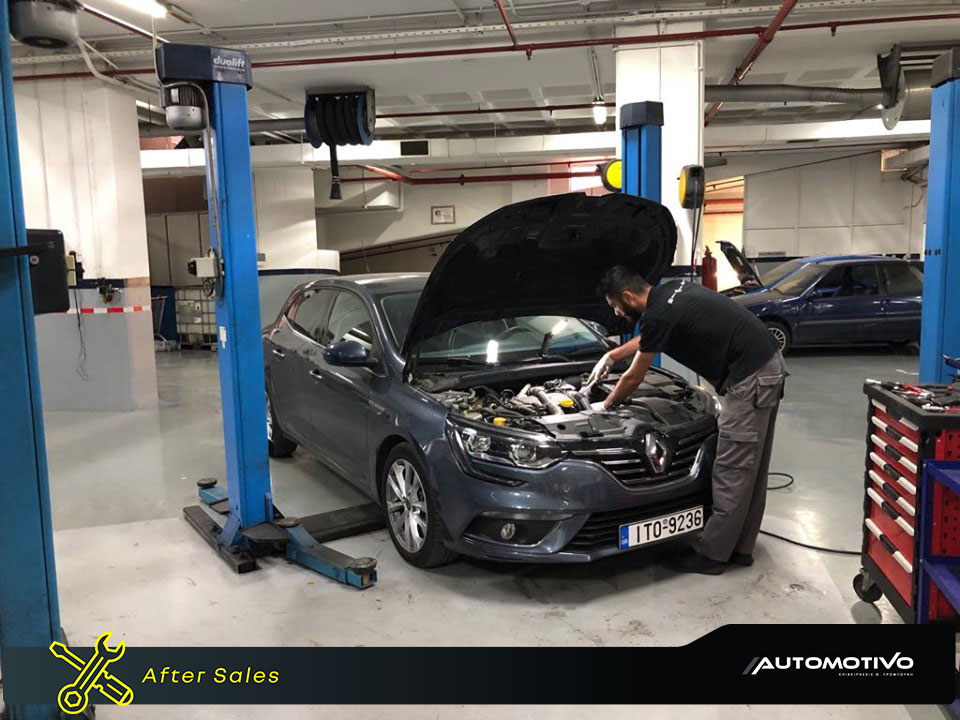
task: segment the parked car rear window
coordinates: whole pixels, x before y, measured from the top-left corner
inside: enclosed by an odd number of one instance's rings
[[[916,267],[906,263],[890,262],[880,265],[886,281],[888,294],[900,294],[919,295],[922,291],[922,272]]]

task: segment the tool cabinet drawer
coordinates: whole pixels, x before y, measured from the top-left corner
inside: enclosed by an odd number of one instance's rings
[[[913,606],[913,593],[914,571],[913,564],[882,531],[875,521],[871,518],[866,518],[864,522],[867,539],[867,552],[899,595],[901,600],[908,606]]]
[[[893,544],[900,551],[904,557],[912,563],[914,558],[915,530],[913,525],[912,518],[908,519],[899,514],[896,507],[883,498],[880,493],[872,488],[868,488],[867,493],[870,504],[867,516]]]

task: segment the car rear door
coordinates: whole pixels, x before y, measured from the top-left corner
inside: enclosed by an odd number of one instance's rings
[[[887,339],[891,341],[914,341],[919,339],[922,305],[922,272],[908,262],[891,262],[879,263],[881,276],[884,281],[885,291],[884,316],[885,320]]]
[[[270,351],[268,358],[271,398],[276,416],[283,430],[300,443],[312,448],[312,421],[310,415],[310,404],[305,395],[305,390],[311,383],[309,358],[318,346],[317,330],[325,325],[334,293],[330,288],[307,287],[286,310],[280,324],[269,336]]]
[[[828,271],[804,297],[808,306],[805,310],[803,323],[800,332],[803,342],[809,343],[838,344],[876,340],[882,333],[883,313],[876,262],[839,265]]]
[[[369,309],[361,296],[351,290],[339,289],[334,297],[328,321],[318,336],[321,346],[310,355],[310,377],[309,393],[314,444],[328,461],[352,482],[362,484],[366,476],[368,463],[367,426],[373,384],[382,374],[377,368],[329,365],[323,357],[322,348],[346,340],[353,340],[367,347],[374,357],[383,358],[382,350]]]

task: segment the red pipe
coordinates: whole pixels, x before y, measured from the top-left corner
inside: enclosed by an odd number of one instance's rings
[[[571,104],[501,108],[474,108],[463,110],[424,111],[399,113],[378,114],[376,119],[388,119],[453,115],[464,115],[523,112],[550,112],[564,110],[589,109],[593,107],[595,103],[577,103]],[[603,105],[607,107],[616,107],[615,102],[604,102]]]
[[[597,170],[586,172],[557,172],[477,176],[461,176],[432,178],[413,178],[372,166],[360,166],[389,180],[411,185],[436,185],[455,184],[462,185],[469,184],[503,182],[562,179],[568,179],[582,177],[595,177],[601,174]],[[341,178],[341,183],[376,182],[380,179],[350,177],[352,178]]]
[[[749,72],[755,62],[774,38],[776,34],[783,24],[787,17],[797,4],[797,0],[784,0],[782,6],[766,28],[760,35],[741,63],[737,67],[727,85],[737,86]],[[715,117],[723,105],[723,102],[714,102],[705,114],[704,126],[708,125]]]
[[[705,202],[706,205],[719,204],[741,204],[744,202],[743,198],[721,198],[717,199],[706,199]]]
[[[519,43],[515,34],[512,26],[508,17],[507,12],[502,0],[495,0],[507,30],[507,31],[513,43],[514,49],[520,49]]]
[[[624,46],[686,41],[762,34],[766,28],[760,26],[648,35],[532,43],[523,44],[520,48],[531,55],[534,51],[603,46]],[[431,50],[345,56],[321,57],[292,60],[263,61],[251,63],[253,68],[274,68],[403,60],[410,59],[467,56],[512,52],[516,49],[512,45],[502,46],[469,47],[443,50]],[[941,13],[925,15],[895,16],[855,20],[824,21],[780,27],[779,32],[797,30],[828,29],[834,34],[841,27],[943,20],[960,20],[960,13]],[[13,76],[15,81],[81,78],[92,76],[88,71],[68,72]],[[110,76],[140,75],[151,74],[155,71],[151,67],[107,70],[102,73]]]

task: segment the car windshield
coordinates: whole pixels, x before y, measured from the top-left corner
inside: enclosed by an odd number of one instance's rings
[[[419,362],[486,364],[523,362],[546,356],[568,358],[603,354],[607,349],[601,338],[582,321],[578,319],[553,315],[538,315],[506,318],[468,323],[425,340],[420,347]],[[380,303],[397,346],[402,346],[420,295],[418,291],[381,296]],[[545,343],[545,337],[550,334],[549,341]]]
[[[771,287],[805,264],[806,260],[793,260],[778,265],[762,274],[760,277],[761,284],[765,287]]]
[[[773,286],[774,290],[784,295],[796,295],[801,293],[809,287],[823,272],[823,266],[814,263],[803,266]]]

